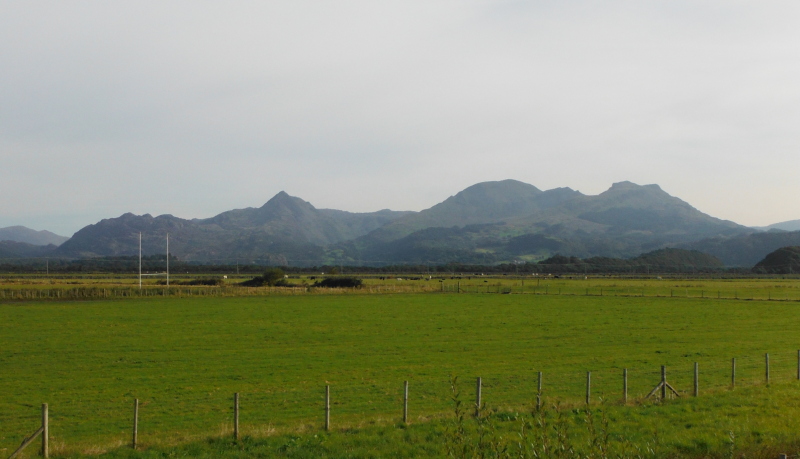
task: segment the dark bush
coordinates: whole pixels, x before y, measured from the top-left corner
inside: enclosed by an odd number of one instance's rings
[[[357,278],[349,277],[329,277],[316,282],[312,285],[315,287],[338,288],[360,288],[362,285],[362,280]]]
[[[278,268],[271,268],[266,270],[263,276],[256,277],[250,280],[241,283],[241,285],[250,287],[271,286],[292,286],[285,278],[284,271]]]
[[[219,278],[205,278],[203,279],[196,279],[186,282],[185,281],[185,285],[197,285],[214,286],[223,285],[224,283],[223,279]]]
[[[205,286],[219,286],[224,284],[223,278],[202,278],[198,279],[179,281],[171,281],[172,285],[181,285],[196,286],[200,285]],[[156,284],[162,285],[166,285],[166,280],[159,280]]]

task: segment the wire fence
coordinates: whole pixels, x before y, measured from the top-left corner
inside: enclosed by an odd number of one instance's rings
[[[434,292],[439,290],[438,286],[432,287],[422,285],[412,284],[393,286],[371,286],[363,288],[318,288],[309,286],[297,287],[216,287],[150,286],[142,288],[134,287],[74,287],[52,288],[8,288],[0,289],[0,301],[51,300],[82,300],[105,299],[148,298],[230,297],[284,295],[313,295],[317,294],[336,295],[349,294],[408,293]]]
[[[599,285],[583,286],[572,283],[545,285],[518,283],[514,285],[501,282],[490,283],[432,282],[399,282],[395,284],[368,284],[360,288],[328,288],[309,286],[277,287],[203,286],[145,286],[141,288],[134,286],[86,286],[28,287],[0,288],[0,301],[29,301],[146,298],[232,297],[249,296],[294,295],[359,295],[405,293],[493,294],[515,294],[557,296],[681,298],[768,301],[800,301],[800,288],[780,288],[750,287],[719,289],[696,287],[652,286],[631,286]]]
[[[800,301],[800,290],[792,287],[784,288],[751,287],[731,288],[705,288],[701,286],[683,287],[650,285],[577,285],[573,282],[569,283],[539,284],[535,283],[512,285],[507,283],[487,281],[483,284],[477,283],[454,283],[442,284],[441,291],[451,293],[493,294],[520,294],[601,297],[605,296],[618,297],[697,298],[704,299],[733,299],[779,301]]]
[[[243,435],[262,436],[283,433],[321,430],[326,428],[326,405],[330,407],[330,428],[335,430],[377,424],[389,425],[404,422],[404,381],[363,380],[359,381],[308,381],[288,387],[265,384],[250,384],[239,393],[237,419],[234,420],[233,394],[219,391],[198,392],[190,388],[176,388],[153,396],[143,393],[89,395],[62,405],[50,404],[50,437],[55,450],[69,451],[71,442],[80,443],[84,449],[87,442],[119,446],[130,441],[133,426],[134,398],[138,400],[138,436],[140,444],[167,437],[188,440],[212,436],[232,435],[235,430]],[[478,391],[477,378],[481,380],[481,401],[489,407],[504,411],[534,410],[539,399],[544,406],[558,404],[578,406],[587,403],[620,403],[644,400],[652,391],[655,398],[660,398],[660,391],[653,391],[662,380],[662,368],[633,365],[629,367],[589,368],[584,371],[543,368],[532,372],[476,374],[461,374],[458,383],[463,401],[475,403]],[[680,397],[705,396],[708,392],[800,380],[800,351],[741,356],[728,359],[706,358],[666,366],[666,380]],[[415,423],[450,416],[453,408],[450,377],[446,376],[421,375],[408,378],[408,422]],[[35,430],[38,409],[36,404],[27,404],[0,415],[0,425],[19,424],[25,419],[30,419],[31,431]],[[8,432],[0,445],[0,450],[13,450],[30,432]],[[83,406],[93,406],[93,416],[86,416]],[[326,400],[326,385],[329,389],[330,399]]]

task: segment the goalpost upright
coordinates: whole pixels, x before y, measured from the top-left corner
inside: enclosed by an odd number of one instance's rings
[[[142,289],[142,234],[143,233],[139,232],[139,289]],[[166,243],[166,254],[167,258],[166,263],[166,286],[169,287],[169,235],[167,232]]]

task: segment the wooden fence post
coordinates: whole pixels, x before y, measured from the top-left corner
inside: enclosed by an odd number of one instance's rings
[[[626,368],[624,369],[623,370],[623,399],[624,403],[627,403],[628,399],[628,369]]]
[[[586,404],[588,405],[590,404],[591,396],[591,371],[587,371],[586,382]]]
[[[325,395],[325,430],[328,431],[330,430],[330,386],[326,384]]]
[[[234,440],[239,441],[239,394],[238,392],[234,394]]]
[[[765,379],[766,385],[769,385],[770,380],[769,363],[769,354],[765,352]]]
[[[138,441],[138,420],[139,404],[139,400],[135,398],[134,405],[134,417],[133,422],[132,445],[132,449],[136,450]]]
[[[481,405],[482,385],[482,378],[478,376],[476,383],[476,400],[475,407],[476,405],[475,414],[476,418],[480,416]]]
[[[49,411],[48,404],[44,403],[42,406],[42,456],[45,458],[49,458]]]
[[[666,400],[667,391],[666,380],[666,366],[662,364],[661,369],[661,400],[664,401]]]
[[[408,423],[408,407],[409,389],[409,385],[408,380],[404,381],[404,398],[403,419],[403,423],[406,424]]]
[[[731,365],[731,388],[735,388],[736,366],[736,358],[732,358]]]
[[[694,397],[698,397],[699,393],[699,369],[698,364],[696,361],[694,364]]]
[[[538,372],[537,397],[537,410],[540,410],[542,405],[542,372],[540,371]]]

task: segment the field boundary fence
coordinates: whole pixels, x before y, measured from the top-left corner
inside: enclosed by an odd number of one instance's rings
[[[480,417],[488,407],[499,412],[535,411],[550,406],[574,407],[609,404],[626,405],[695,397],[753,386],[769,386],[776,383],[800,382],[800,349],[795,352],[731,357],[730,359],[685,357],[662,365],[647,363],[607,368],[590,368],[584,371],[556,367],[512,373],[469,375],[464,372],[459,377],[437,378],[432,375],[421,375],[397,382],[365,380],[357,382],[327,380],[325,385],[309,383],[294,388],[256,387],[231,394],[201,394],[189,393],[165,399],[127,398],[102,411],[117,413],[102,422],[114,425],[117,440],[121,431],[128,431],[126,444],[135,449],[147,444],[148,433],[156,437],[159,430],[219,433],[238,441],[244,434],[254,436],[303,431],[327,431],[379,424],[407,424],[447,418],[453,414],[453,389],[458,388],[471,415]],[[49,437],[48,404],[42,405],[42,426],[32,436],[23,438],[22,447],[9,458],[14,457],[38,435],[42,435],[42,452],[47,458]],[[60,444],[68,444],[69,423],[92,423],[97,421],[58,415]],[[176,402],[184,412],[184,424],[176,425],[167,419]],[[84,425],[80,431],[93,430]],[[60,407],[51,405],[55,413]]]
[[[357,295],[411,293],[474,294],[507,294],[541,296],[629,297],[652,298],[676,298],[722,300],[740,300],[782,302],[800,302],[800,289],[778,289],[756,288],[738,290],[728,289],[679,288],[646,286],[558,286],[529,284],[511,285],[501,282],[481,284],[477,283],[412,283],[392,285],[368,285],[358,288],[328,288],[308,286],[278,287],[204,286],[147,286],[143,288],[132,286],[82,286],[78,287],[0,288],[0,301],[39,301],[168,298],[219,297],[318,295]]]
[[[681,298],[731,300],[796,301],[800,301],[800,292],[784,289],[751,288],[733,289],[678,288],[667,286],[584,286],[539,285],[535,282],[527,284],[523,282],[518,285],[509,285],[499,282],[486,281],[484,285],[473,283],[464,283],[442,284],[441,292],[446,293],[477,294],[519,294],[552,296],[621,297]]]
[[[24,439],[21,444],[9,457],[9,459],[17,458],[40,434],[42,438],[41,455],[45,458],[49,458],[49,411],[48,404],[43,404],[42,407],[41,418],[42,422],[40,427],[32,434]]]
[[[320,288],[307,286],[289,287],[214,287],[150,286],[140,289],[136,287],[85,287],[63,288],[10,288],[0,289],[0,300],[15,301],[80,300],[164,298],[219,297],[231,297],[285,295],[285,296],[322,294],[337,295],[391,293],[412,293],[439,292],[438,288],[413,285],[406,286],[372,286],[361,288]]]

